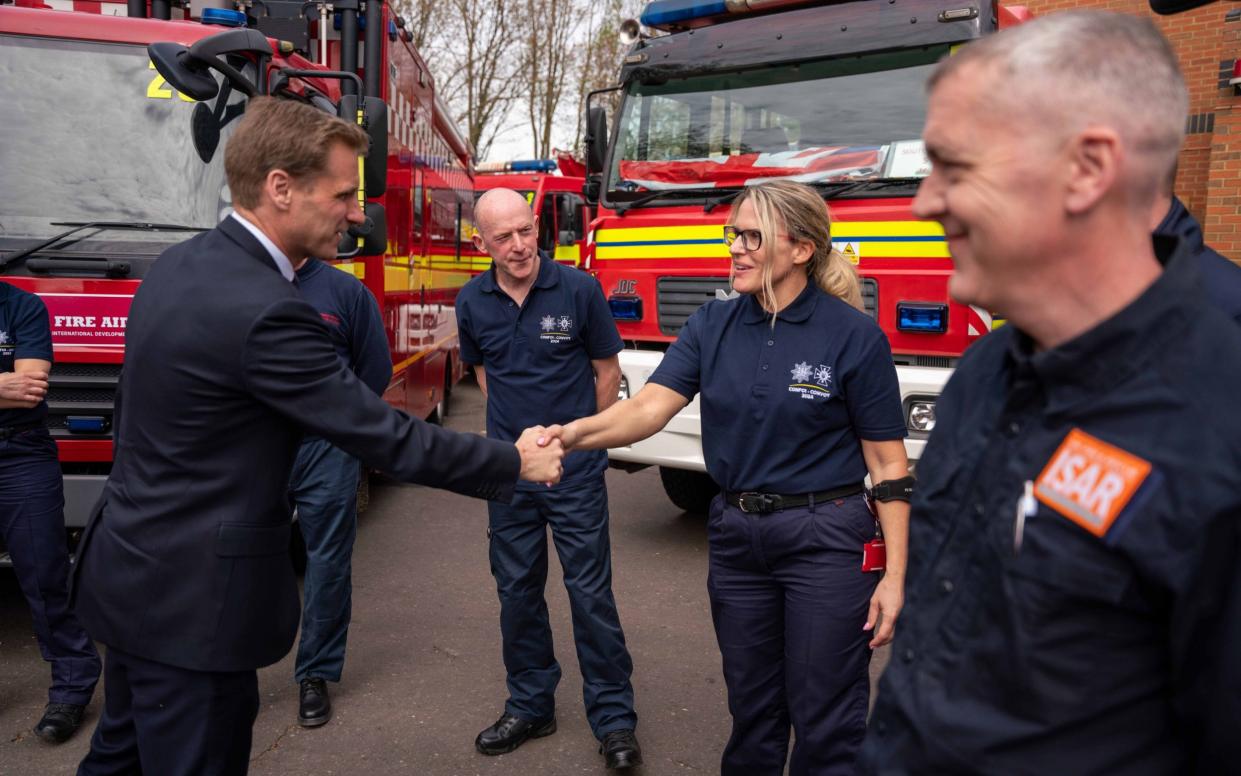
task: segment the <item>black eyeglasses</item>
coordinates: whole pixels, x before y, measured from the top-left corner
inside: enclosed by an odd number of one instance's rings
[[[762,231],[755,229],[738,230],[734,225],[724,225],[723,230],[723,239],[726,245],[730,247],[739,240],[743,249],[748,252],[760,250],[763,240]]]

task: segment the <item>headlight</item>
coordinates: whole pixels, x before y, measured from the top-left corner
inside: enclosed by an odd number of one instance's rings
[[[908,412],[907,425],[910,430],[921,432],[929,432],[933,430],[936,422],[935,411],[935,402],[931,400],[919,400],[910,403]]]
[[[629,388],[627,378],[623,376],[621,376],[618,392],[618,400],[621,401],[629,399]]]

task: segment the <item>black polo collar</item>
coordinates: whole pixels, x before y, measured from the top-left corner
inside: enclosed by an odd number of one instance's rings
[[[806,287],[789,305],[779,312],[777,316],[778,320],[794,323],[802,323],[809,319],[813,313],[818,300],[819,290],[813,280],[809,280]],[[771,313],[763,308],[754,294],[745,295],[743,321],[749,325],[771,320]]]
[[[541,249],[538,253],[539,257],[539,270],[532,288],[546,289],[554,287],[559,283],[558,268],[553,260]],[[480,276],[480,290],[487,293],[504,293],[497,282],[495,264],[494,259],[491,267]]]
[[[1182,336],[1190,324],[1190,316],[1195,304],[1206,304],[1198,288],[1199,278],[1189,244],[1177,236],[1155,235],[1154,240],[1156,254],[1164,270],[1151,286],[1118,313],[1068,342],[1046,351],[1035,352],[1033,339],[1019,329],[1015,330],[1009,344],[1008,363],[1015,376],[1031,375],[1043,386],[1051,415],[1068,410],[1083,402],[1097,399],[1165,353],[1169,343]]]

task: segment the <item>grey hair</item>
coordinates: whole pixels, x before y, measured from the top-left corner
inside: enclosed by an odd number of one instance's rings
[[[1171,44],[1150,20],[1130,15],[1100,11],[1067,11],[1050,14],[964,46],[956,54],[943,60],[927,82],[929,93],[945,78],[969,64],[993,68],[1003,81],[1003,87],[994,91],[1007,110],[1017,109],[1041,124],[1056,122],[1066,136],[1091,125],[1105,125],[1117,131],[1153,194],[1173,172],[1184,137],[1188,108],[1188,92]]]

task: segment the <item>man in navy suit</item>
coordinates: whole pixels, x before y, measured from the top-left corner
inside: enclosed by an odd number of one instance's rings
[[[125,365],[118,398],[113,472],[83,538],[74,574],[77,612],[90,635],[105,645],[105,709],[78,774],[245,774],[258,700],[256,669],[280,660],[291,648],[299,615],[297,586],[287,552],[290,533],[289,478],[302,433],[315,433],[368,464],[400,478],[486,499],[510,500],[517,480],[556,482],[563,450],[539,451],[533,428],[513,444],[439,429],[391,408],[355,377],[336,355],[321,317],[294,287],[295,270],[311,256],[333,255],[348,226],[363,219],[358,203],[358,160],[368,143],[361,129],[300,102],[259,98],[252,100],[226,148],[225,167],[235,211],[215,228],[162,253],[135,295],[128,322]]]

